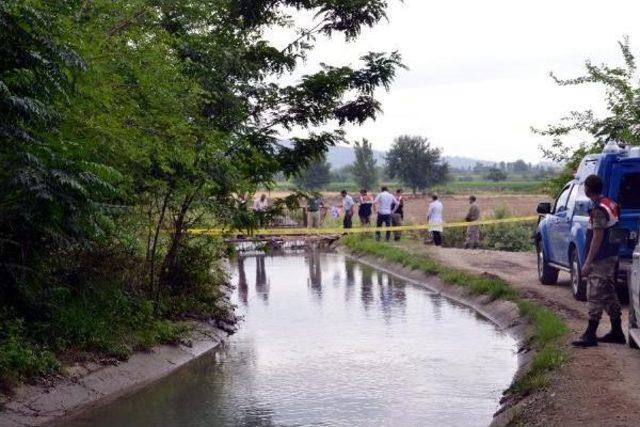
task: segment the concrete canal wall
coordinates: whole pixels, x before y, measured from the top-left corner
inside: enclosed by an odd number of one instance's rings
[[[51,425],[62,424],[65,419],[139,390],[163,378],[197,358],[217,348],[227,336],[225,332],[215,326],[205,323],[195,323],[189,345],[170,346],[166,345],[156,346],[149,351],[136,353],[124,362],[105,366],[98,363],[84,363],[65,368],[65,374],[48,385],[23,385],[16,389],[13,395],[2,402],[3,410],[0,414],[0,427],[13,427]]]

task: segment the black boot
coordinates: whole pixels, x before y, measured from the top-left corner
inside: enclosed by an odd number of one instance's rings
[[[589,320],[587,328],[585,332],[580,338],[580,339],[573,342],[572,345],[576,347],[588,347],[597,346],[598,342],[596,334],[596,331],[598,327],[599,321]]]
[[[621,325],[621,319],[611,319],[611,331],[600,338],[598,338],[598,342],[609,343],[622,344],[626,344],[626,339],[623,331]]]

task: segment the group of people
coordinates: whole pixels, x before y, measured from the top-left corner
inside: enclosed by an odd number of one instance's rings
[[[396,190],[395,194],[390,193],[388,187],[383,186],[379,194],[373,197],[365,189],[361,190],[357,201],[345,190],[341,190],[342,208],[344,213],[343,226],[346,229],[352,228],[356,206],[361,225],[366,226],[371,224],[371,216],[377,212],[376,227],[387,226],[401,226],[404,221],[404,198],[402,189]],[[431,196],[432,200],[428,207],[427,214],[427,220],[433,243],[437,246],[442,246],[442,236],[444,225],[444,207],[437,194],[433,192]],[[480,220],[481,212],[475,196],[471,195],[469,199],[469,209],[465,218],[470,224],[467,228],[467,233],[465,243],[465,248],[478,248],[480,244],[480,226],[474,223]],[[401,240],[401,231],[394,231],[394,240]],[[388,242],[391,237],[391,231],[386,231],[385,237]],[[381,232],[376,230],[376,241],[381,239]]]
[[[382,186],[380,192],[374,196],[365,189],[361,190],[356,200],[345,190],[341,190],[341,206],[343,213],[343,228],[348,229],[353,228],[353,218],[357,213],[361,226],[370,226],[372,222],[371,217],[376,214],[375,226],[379,228],[383,226],[402,226],[404,222],[404,213],[405,203],[404,192],[401,188],[392,193],[387,186]],[[429,233],[433,242],[437,246],[441,246],[443,242],[444,214],[444,206],[437,193],[433,193],[427,211],[426,218],[429,225]],[[470,224],[467,228],[465,244],[465,248],[478,248],[480,244],[480,226],[474,223],[480,219],[481,213],[476,197],[472,195],[469,198],[469,209],[465,218]],[[321,227],[323,212],[325,208],[323,198],[318,194],[308,197],[307,204],[308,225],[313,228]],[[258,214],[263,213],[269,209],[269,201],[265,193],[253,202],[253,211]],[[393,231],[394,240],[400,240],[402,234],[400,230]],[[338,207],[333,206],[332,211],[334,216],[339,217]],[[392,233],[389,229],[385,234],[386,241],[390,241]],[[376,240],[380,240],[382,236],[379,230],[375,232]],[[241,198],[246,207],[247,200]],[[429,242],[425,238],[425,243]]]
[[[402,226],[404,218],[404,204],[403,189],[397,189],[394,195],[390,193],[388,187],[383,186],[380,193],[373,197],[369,194],[366,189],[362,189],[357,202],[348,194],[346,190],[341,190],[342,203],[342,207],[344,214],[343,225],[345,229],[352,228],[353,224],[353,218],[356,206],[358,206],[358,215],[362,226],[367,226],[371,224],[371,216],[377,212],[376,227],[387,226]],[[400,240],[402,234],[398,231],[394,231],[394,240]],[[387,230],[385,238],[388,242],[391,237],[391,232]],[[376,239],[380,240],[381,234],[378,230],[376,233]]]

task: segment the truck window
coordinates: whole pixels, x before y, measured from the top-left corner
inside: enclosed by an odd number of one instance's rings
[[[554,213],[558,213],[566,210],[566,206],[570,191],[572,187],[571,185],[567,185],[569,186],[565,187],[557,199],[555,205],[554,209]]]
[[[577,185],[576,184],[574,193],[571,197],[575,199],[574,216],[589,216],[589,210],[592,205],[591,201],[587,197],[584,190],[584,183]]]
[[[640,173],[630,173],[622,176],[618,193],[618,202],[620,205],[621,209],[640,209]]]
[[[574,210],[574,208],[578,192],[580,186],[576,184],[572,187],[566,206],[567,206],[567,210],[572,211]]]

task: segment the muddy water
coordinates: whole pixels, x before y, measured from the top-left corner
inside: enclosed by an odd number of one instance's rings
[[[88,414],[70,424],[74,426],[373,426],[483,426],[490,422],[503,390],[508,386],[516,369],[515,342],[475,312],[421,288],[338,255],[309,251],[283,256],[249,256],[238,259],[233,268],[233,280],[237,285],[236,302],[245,319],[236,335],[220,350],[183,369],[149,389]]]

